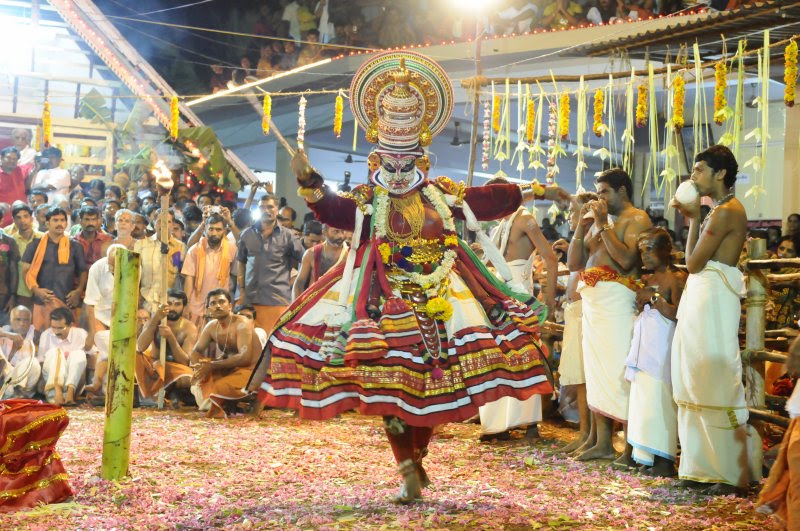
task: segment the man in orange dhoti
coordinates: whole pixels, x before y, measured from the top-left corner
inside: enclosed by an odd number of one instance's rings
[[[192,371],[189,365],[189,354],[196,341],[197,330],[194,324],[181,315],[187,303],[187,296],[181,290],[169,289],[167,305],[161,305],[144,326],[137,339],[136,376],[142,395],[147,398],[155,395],[164,387],[174,386],[174,389],[189,389]],[[160,363],[160,339],[162,335],[166,341],[166,362],[164,367]],[[167,317],[167,325],[160,325],[163,317]]]
[[[768,514],[775,514],[789,530],[800,528],[800,386],[796,386],[792,395],[787,403],[786,408],[792,418],[791,423],[784,436],[778,457],[771,470],[767,481],[759,495],[757,511]],[[800,336],[792,342],[787,363],[787,372],[791,375],[798,376],[800,372]]]
[[[191,366],[194,370],[191,388],[201,411],[208,411],[207,416],[211,418],[225,418],[231,403],[247,396],[248,392],[244,391],[261,349],[259,340],[253,329],[253,321],[243,316],[232,314],[232,297],[225,289],[215,289],[208,293],[207,306],[210,320],[205,326],[191,354]],[[206,353],[213,342],[214,351],[212,355]]]

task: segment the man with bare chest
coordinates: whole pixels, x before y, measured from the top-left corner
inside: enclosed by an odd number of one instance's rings
[[[229,406],[248,394],[241,390],[246,386],[261,349],[259,340],[253,329],[253,321],[243,316],[235,315],[232,310],[232,298],[229,292],[223,289],[214,289],[207,295],[207,310],[211,319],[204,327],[190,356],[190,365],[193,369],[192,390],[201,411],[206,411],[209,418],[226,418]],[[213,344],[213,351],[209,356],[209,347]]]
[[[514,281],[523,286],[529,295],[534,296],[534,289],[532,279],[533,252],[538,251],[545,263],[547,274],[544,297],[547,308],[547,316],[542,311],[539,315],[541,321],[553,314],[555,303],[555,292],[557,277],[557,261],[555,253],[539,227],[535,218],[523,205],[516,212],[504,218],[495,229],[492,238],[508,264]],[[509,438],[509,429],[527,426],[526,439],[531,440],[539,436],[536,424],[542,420],[542,404],[540,395],[535,395],[524,401],[511,397],[504,397],[479,408],[482,430],[481,441],[497,438],[503,440]],[[506,181],[495,178],[486,184]]]
[[[137,344],[136,377],[143,397],[150,397],[156,395],[162,387],[174,386],[175,389],[189,389],[192,371],[189,365],[189,354],[197,339],[197,330],[195,325],[183,316],[183,311],[189,301],[183,291],[169,289],[167,305],[160,305],[156,311],[147,322],[138,337]],[[162,368],[160,364],[160,338],[165,337],[166,349],[166,366]],[[165,316],[167,320],[167,325],[160,325]]]
[[[635,314],[636,280],[639,274],[640,261],[638,243],[640,233],[651,226],[649,216],[643,211],[634,207],[631,201],[632,183],[626,172],[618,168],[605,170],[597,179],[596,184],[599,200],[587,203],[581,210],[581,218],[570,245],[568,256],[570,271],[582,271],[578,290],[582,298],[583,347],[587,400],[596,427],[597,437],[595,445],[577,456],[578,460],[610,459],[615,457],[612,436],[614,419],[626,424],[628,413],[629,384],[625,379],[625,360],[630,348]],[[624,465],[633,464],[630,454],[630,447],[626,445],[626,450],[617,462]],[[612,224],[608,215],[615,216],[616,220]]]
[[[324,242],[316,245],[304,252],[299,270],[292,289],[293,300],[297,298],[306,288],[315,282],[336,264],[341,257],[344,249],[345,231],[329,226],[324,224],[323,228]]]
[[[699,195],[690,205],[673,200],[672,205],[689,219],[689,233],[686,245],[686,263],[689,275],[677,314],[677,324],[671,352],[673,396],[678,406],[678,436],[681,447],[679,474],[681,486],[704,488],[711,494],[731,494],[761,479],[761,441],[758,435],[747,422],[749,416],[742,381],[742,365],[739,352],[738,329],[740,317],[740,300],[745,294],[744,277],[736,266],[747,234],[746,210],[733,194],[738,165],[731,151],[726,147],[717,145],[697,154],[691,176]],[[704,220],[700,220],[700,200],[703,196],[712,198],[714,206]]]

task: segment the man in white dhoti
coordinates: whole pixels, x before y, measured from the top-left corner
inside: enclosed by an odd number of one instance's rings
[[[582,299],[577,290],[580,271],[571,271],[567,284],[566,302],[563,306],[564,312],[564,328],[560,361],[558,370],[560,387],[575,386],[577,398],[576,402],[579,416],[579,431],[578,438],[559,449],[560,452],[567,453],[576,451],[581,453],[596,444],[596,434],[592,428],[591,417],[587,402],[582,345]],[[593,191],[574,195],[570,206],[569,221],[571,231],[575,231],[580,221],[580,212],[583,205],[599,198]],[[569,243],[564,240],[560,240],[554,244],[554,249],[567,247],[566,252],[569,260]],[[582,252],[581,248],[575,250]]]
[[[627,420],[629,385],[624,376],[626,359],[631,343],[640,259],[637,245],[639,234],[651,226],[650,218],[645,212],[634,207],[631,201],[632,182],[627,173],[619,168],[613,168],[603,172],[597,179],[596,184],[599,200],[587,203],[581,210],[581,218],[570,244],[568,263],[571,271],[582,271],[578,290],[582,298],[583,351],[588,406],[592,410],[597,434],[596,444],[577,456],[578,460],[612,459],[617,455],[612,443],[613,421],[617,420],[625,424]],[[632,449],[626,444],[626,450],[615,463],[627,466],[636,465],[630,456]],[[616,222],[610,224],[609,215],[616,216]]]
[[[73,315],[67,307],[55,308],[50,314],[50,327],[41,334],[38,351],[42,365],[42,375],[44,382],[44,390],[47,401],[55,404],[69,406],[76,405],[75,399],[80,393],[85,382],[85,372],[87,363],[85,349],[88,334],[86,330],[73,326]]]
[[[10,325],[4,326],[0,331],[0,364],[5,366],[0,368],[0,386],[6,381],[6,388],[4,393],[0,394],[0,399],[19,398],[32,398],[36,391],[41,372],[41,366],[35,355],[34,335],[35,331],[32,325],[32,313],[26,306],[17,306],[10,311]]]
[[[547,273],[544,297],[549,316],[554,311],[557,276],[557,258],[550,244],[542,233],[535,218],[523,205],[515,213],[503,219],[495,229],[492,238],[508,264],[515,282],[524,286],[527,292],[533,296],[534,292],[532,274],[533,251],[537,250],[544,261]],[[509,397],[505,397],[479,408],[482,431],[481,440],[508,439],[510,429],[527,426],[526,438],[530,440],[538,437],[537,423],[542,420],[542,410],[541,395],[535,395],[524,401]]]
[[[626,363],[626,379],[631,383],[628,420],[627,441],[633,448],[632,459],[646,467],[642,472],[650,476],[671,477],[675,475],[675,464],[677,453],[677,407],[673,401],[670,368],[671,349],[677,311],[685,280],[685,273],[673,269],[671,260],[672,244],[668,231],[660,227],[654,227],[642,233],[638,242],[643,268],[652,273],[642,276],[645,286],[637,292],[637,306],[640,312],[635,321],[631,347]]]
[[[681,448],[679,474],[681,486],[702,487],[713,486],[706,491],[711,494],[732,494],[761,478],[761,440],[748,423],[748,413],[742,381],[742,365],[739,352],[738,327],[740,316],[740,299],[744,294],[743,276],[736,266],[747,232],[747,219],[744,207],[735,197],[733,191],[738,165],[731,151],[723,146],[712,146],[696,156],[691,178],[700,194],[690,205],[673,200],[671,204],[689,219],[689,232],[685,254],[689,276],[677,316],[678,320],[672,348],[672,368],[673,394],[678,407],[678,432]],[[700,196],[710,197],[715,204],[704,221],[700,219]]]

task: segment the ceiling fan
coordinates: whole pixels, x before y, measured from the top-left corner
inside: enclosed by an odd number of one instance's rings
[[[457,147],[469,143],[469,140],[460,140],[459,136],[459,132],[460,122],[458,121],[454,121],[454,136],[450,144],[451,146],[455,146]]]
[[[344,162],[349,164],[352,163],[359,163],[368,162],[365,160],[354,160],[352,154],[349,154],[345,157]]]

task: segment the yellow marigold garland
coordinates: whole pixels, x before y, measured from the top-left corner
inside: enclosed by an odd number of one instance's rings
[[[640,84],[637,88],[636,124],[636,127],[644,127],[647,122],[648,106],[647,108],[648,98],[648,88],[646,84]]]
[[[42,139],[42,143],[44,147],[49,147],[51,143],[52,139],[52,132],[51,109],[49,101],[45,100],[43,107],[42,118],[42,128],[43,132]]]
[[[263,107],[262,130],[264,135],[268,135],[270,130],[271,111],[272,105],[271,95],[265,94],[263,101]]]
[[[341,94],[338,94],[335,101],[334,118],[334,123],[333,128],[336,138],[340,137],[342,129],[343,111],[343,98]]]
[[[680,131],[684,124],[684,112],[685,90],[685,81],[683,78],[681,73],[679,71],[673,80],[673,114],[671,122],[676,131]]]
[[[492,130],[496,133],[500,133],[501,107],[502,99],[500,95],[495,95],[493,99],[492,118]]]
[[[430,318],[442,321],[448,321],[452,316],[453,312],[453,308],[452,304],[442,297],[435,297],[426,302],[425,310]]]
[[[445,246],[450,247],[454,247],[458,246],[458,237],[455,235],[446,235],[444,241]]]
[[[378,247],[379,252],[383,263],[388,264],[390,260],[392,254],[391,247],[388,243],[381,243]]]
[[[724,60],[720,60],[715,67],[715,80],[714,113],[714,120],[717,125],[721,125],[725,121],[726,117],[723,111],[727,106],[727,101],[725,95],[725,90],[727,86],[727,66]]]
[[[173,140],[177,140],[178,136],[179,122],[179,107],[178,100],[177,96],[172,96],[170,103],[170,136]]]
[[[603,89],[596,89],[594,96],[594,118],[592,130],[597,137],[602,137],[605,130],[605,127],[603,123],[604,95]]]
[[[559,134],[562,139],[567,139],[569,133],[570,115],[570,98],[569,93],[565,92],[561,94],[559,110]]]
[[[790,44],[786,46],[784,55],[785,59],[785,72],[784,76],[785,86],[785,90],[784,101],[787,106],[792,107],[795,102],[795,93],[798,75],[798,43],[793,39]]]
[[[532,144],[534,140],[535,118],[535,103],[532,98],[528,98],[527,102],[526,123],[526,141],[528,144]]]

